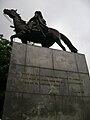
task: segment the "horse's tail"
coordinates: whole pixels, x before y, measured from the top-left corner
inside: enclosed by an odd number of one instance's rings
[[[77,53],[78,50],[75,48],[67,37],[61,33],[60,34],[61,38],[66,45],[68,46],[71,51],[72,52]]]

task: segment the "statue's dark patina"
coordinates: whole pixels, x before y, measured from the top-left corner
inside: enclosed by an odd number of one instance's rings
[[[35,14],[35,16],[30,19],[28,23],[27,23],[21,19],[21,18],[17,12],[15,11],[17,10],[10,9],[12,10],[4,9],[4,14],[7,14],[11,19],[12,17],[13,21],[14,27],[13,27],[15,32],[17,33],[11,36],[11,43],[13,43],[13,38],[17,38],[16,37],[20,39],[21,39],[22,43],[28,44],[27,43],[27,41],[30,41],[36,43],[42,43],[40,44],[44,47],[48,47],[52,46],[55,42],[65,51],[66,51],[65,47],[62,45],[60,39],[64,40],[63,41],[68,47],[71,51],[72,52],[73,52],[77,53],[77,49],[75,48],[67,37],[61,33],[60,33],[56,30],[52,28],[47,27],[46,25],[46,21],[44,20],[42,15],[40,11],[36,11]]]

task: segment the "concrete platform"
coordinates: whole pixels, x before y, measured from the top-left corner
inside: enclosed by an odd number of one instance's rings
[[[68,52],[46,48],[27,45],[18,43],[14,43],[12,51],[10,64],[6,91],[4,108],[3,115],[3,120],[68,120],[89,120],[90,118],[90,81],[88,69],[86,62],[85,57],[83,54],[79,54]]]

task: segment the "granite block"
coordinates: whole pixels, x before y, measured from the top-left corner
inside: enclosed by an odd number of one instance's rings
[[[54,75],[54,71],[50,69],[40,69],[40,93],[47,94],[59,94],[59,87],[60,83],[58,79],[58,77],[57,79]]]
[[[77,63],[78,71],[79,72],[84,73],[88,73],[88,69],[87,64],[85,58],[86,57],[82,54],[75,54]]]
[[[84,96],[90,96],[90,78],[88,74],[80,74],[80,78],[83,84],[82,88],[84,93]]]
[[[23,103],[22,116],[22,120],[30,119],[31,120],[46,120],[44,119],[51,120],[55,120],[55,112],[56,108],[55,110],[56,100],[52,98],[54,98],[54,96],[43,95],[29,94],[23,94]]]
[[[28,92],[32,93],[32,92],[36,93],[39,92],[39,68],[37,68],[22,66],[13,64],[11,65],[10,66],[8,79],[7,86],[7,91],[11,91],[24,92]]]
[[[72,83],[74,84],[69,84],[69,95],[76,96],[82,96],[82,92],[81,85],[79,84]]]
[[[66,119],[71,120],[83,120],[83,118],[81,106],[77,97],[67,96],[63,96],[62,99],[62,110],[63,111],[59,112],[58,117],[59,119],[58,120],[60,120],[60,119],[63,120],[68,120]]]
[[[77,68],[76,64],[75,55],[74,53],[64,52],[66,51],[61,51],[53,50],[53,55],[54,69],[56,69],[68,71],[73,71],[77,72]]]
[[[89,120],[90,118],[90,97],[83,97],[83,101],[84,103],[83,108],[82,106],[84,120]]]
[[[33,66],[41,67],[48,68],[52,68],[53,67],[52,62],[52,50],[47,48],[43,48],[37,47],[27,46],[27,52],[26,65]]]
[[[23,92],[32,93],[39,93],[40,89],[39,91],[40,81],[39,72],[39,68],[33,67],[25,67],[25,70],[22,74],[21,80],[23,84],[23,89],[22,90]]]
[[[3,113],[3,120],[21,120],[22,105],[22,94],[20,93],[10,92],[6,92],[5,99],[5,101]]]
[[[13,45],[11,57],[11,63],[23,65],[25,64],[25,61],[26,57],[25,59],[26,51],[26,46],[27,48],[26,44],[16,43],[14,41]]]
[[[24,66],[20,66],[15,64],[10,64],[8,77],[7,84],[6,91],[15,91],[19,92],[22,91],[23,87],[23,85],[21,81],[22,74],[24,71]]]

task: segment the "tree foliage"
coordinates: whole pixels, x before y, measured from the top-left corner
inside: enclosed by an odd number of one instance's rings
[[[3,105],[4,101],[4,97],[6,86],[6,84],[8,72],[10,57],[11,45],[10,47],[9,42],[8,40],[3,38],[3,35],[0,35],[0,118],[2,115]]]

